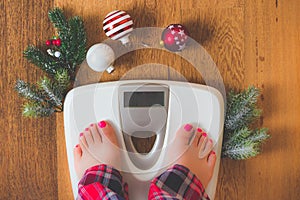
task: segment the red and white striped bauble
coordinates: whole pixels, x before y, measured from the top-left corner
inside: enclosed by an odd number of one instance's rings
[[[119,40],[124,44],[128,43],[129,41],[129,36],[133,29],[133,22],[130,16],[125,11],[115,10],[106,15],[106,16],[103,22],[103,29],[105,33],[105,34],[113,40]]]

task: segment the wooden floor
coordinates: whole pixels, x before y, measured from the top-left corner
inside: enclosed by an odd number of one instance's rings
[[[129,0],[125,1],[99,0],[59,0],[45,1],[15,0],[2,0],[0,4],[1,45],[0,50],[0,90],[1,94],[0,109],[0,127],[3,131],[0,135],[0,199],[71,199],[68,181],[64,182],[67,176],[63,144],[62,114],[43,119],[24,119],[20,111],[22,101],[12,89],[18,78],[34,83],[42,76],[42,72],[22,58],[22,52],[28,44],[41,45],[55,33],[47,17],[47,11],[54,6],[60,6],[65,9],[67,16],[78,15],[83,16],[88,34],[88,46],[106,39],[101,24],[105,15],[115,9],[126,10],[133,17],[136,28],[149,26],[164,27],[171,23],[181,23],[185,25],[194,39],[204,46],[216,63],[223,78],[227,89],[242,89],[251,84],[261,88],[262,94],[259,102],[264,112],[258,125],[269,128],[272,137],[263,147],[263,153],[256,158],[245,161],[222,159],[216,199],[300,199],[300,92],[300,23],[299,19],[300,2],[296,0],[285,1],[279,0],[266,1],[252,0],[200,0],[177,1],[159,0]],[[169,67],[157,70],[149,68],[147,72],[130,78],[159,78],[175,80],[182,80],[177,71],[191,82],[203,83],[202,77],[187,62],[173,54],[156,50],[144,50],[131,53],[118,59],[114,65],[118,67],[114,75],[103,75],[100,81],[118,80],[134,66],[152,62],[161,63]]]

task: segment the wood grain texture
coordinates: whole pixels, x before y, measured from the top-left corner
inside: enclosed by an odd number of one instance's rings
[[[56,133],[55,116],[49,118],[39,119],[26,119],[21,116],[22,100],[13,89],[17,79],[22,79],[29,82],[34,82],[40,79],[42,72],[22,58],[22,53],[28,44],[42,45],[47,38],[51,37],[52,29],[47,17],[48,8],[52,6],[52,1],[39,1],[34,3],[31,1],[7,0],[9,1],[0,1],[1,14],[0,19],[1,36],[0,59],[0,88],[1,92],[0,111],[1,115],[0,126],[2,130],[0,136],[0,171],[1,179],[0,186],[1,190],[0,199],[57,199],[57,182],[56,169],[57,165],[56,152]]]
[[[63,8],[67,16],[79,15],[83,17],[88,35],[88,46],[108,39],[102,30],[102,21],[107,13],[116,9],[126,10],[133,18],[136,27],[165,27],[171,23],[183,23],[188,29],[192,37],[204,47],[216,63],[223,78],[227,89],[242,89],[251,84],[260,88],[262,92],[259,103],[264,112],[258,125],[270,128],[271,139],[263,146],[263,153],[255,158],[245,161],[233,161],[229,159],[222,159],[217,190],[216,199],[300,199],[300,162],[299,158],[300,144],[299,124],[300,98],[299,84],[300,78],[300,28],[299,15],[300,3],[296,0],[286,2],[278,0],[259,1],[229,0],[191,0],[187,1],[145,0],[114,1],[108,0],[88,0],[84,2],[77,0],[59,0],[35,2],[27,0],[9,0],[0,2],[1,47],[0,52],[0,89],[1,93],[0,110],[0,126],[4,131],[0,136],[0,164],[1,188],[0,199],[72,199],[65,150],[62,115],[41,119],[24,119],[19,112],[22,101],[12,89],[17,77],[30,82],[36,82],[43,73],[20,56],[29,43],[40,45],[54,33],[47,17],[47,11],[55,5]],[[165,51],[150,49],[144,49],[128,53],[117,59],[115,63],[116,71],[111,75],[104,73],[92,73],[84,62],[81,67],[81,76],[76,85],[123,79],[168,79],[204,83],[202,75],[189,63],[175,54]]]
[[[281,199],[300,199],[300,193],[299,187],[300,179],[300,162],[299,157],[300,144],[299,146],[300,134],[299,130],[300,92],[299,86],[300,76],[300,54],[299,50],[300,40],[300,27],[299,16],[300,2],[295,2],[291,4],[280,0],[274,1],[249,1],[246,5],[245,19],[247,26],[245,29],[245,63],[247,67],[245,69],[245,85],[249,84],[253,84],[262,89],[262,94],[260,103],[264,111],[263,115],[260,120],[261,126],[269,127],[272,138],[264,145],[263,154],[254,159],[245,162],[245,170],[247,175],[244,187],[254,189],[255,193],[248,191],[244,194],[248,199],[271,199],[275,197]]]
[[[56,126],[58,127],[56,133],[57,133],[56,137],[57,143],[57,155],[56,153],[57,159],[57,166],[56,170],[57,174],[57,187],[58,193],[57,198],[60,199],[74,199],[73,195],[70,176],[69,173],[69,167],[67,157],[66,144],[64,132],[64,124],[63,113],[60,113],[56,114]]]

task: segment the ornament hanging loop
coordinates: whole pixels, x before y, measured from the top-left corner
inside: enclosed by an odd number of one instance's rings
[[[109,66],[106,70],[106,72],[110,74],[115,70],[114,66],[110,65],[112,66]]]
[[[125,35],[125,36],[119,39],[124,46],[127,46],[129,43],[129,35]]]

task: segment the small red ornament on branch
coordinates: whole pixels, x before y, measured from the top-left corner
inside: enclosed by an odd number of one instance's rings
[[[59,38],[53,38],[55,39],[47,40],[45,43],[47,46],[54,45],[58,47],[61,46],[61,39]]]

